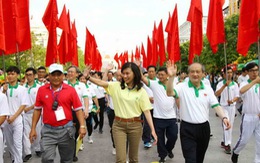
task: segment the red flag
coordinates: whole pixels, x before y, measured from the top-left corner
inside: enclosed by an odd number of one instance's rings
[[[12,1],[10,0],[4,0],[6,1],[1,1],[2,3],[3,18],[4,28],[5,35],[4,40],[5,38],[5,54],[12,54],[17,52],[16,45],[16,30],[14,16],[12,16],[16,14],[13,14],[13,8]]]
[[[125,59],[123,53],[121,53],[119,57],[119,59],[121,62],[121,68],[125,63]]]
[[[141,45],[141,52],[143,60],[143,67],[147,68],[148,65],[147,62],[148,64],[147,59],[145,52],[145,48],[144,50],[143,42]]]
[[[86,27],[86,39],[85,48],[85,52],[84,63],[87,64],[91,64],[91,50],[93,37],[92,35]]]
[[[13,15],[16,16],[15,25],[16,23],[16,41],[18,48],[18,52],[27,50],[31,48],[31,40],[29,16],[29,0],[13,0],[13,6],[15,3],[15,8],[12,9],[16,10],[16,13],[18,15]]]
[[[46,61],[46,66],[48,66],[52,64],[53,63],[57,63],[57,33],[56,29],[58,24],[58,11],[57,4],[56,0],[50,0],[46,9],[43,17],[42,20],[46,27],[49,32],[48,45],[47,44]]]
[[[140,52],[138,46],[136,46],[135,55],[135,59],[140,59]]]
[[[148,35],[147,40],[147,58],[148,64],[147,62],[148,66],[151,65],[157,65],[155,64],[154,64],[152,59],[153,57],[152,51],[153,53],[152,48],[152,44],[150,39]]]
[[[225,2],[225,0],[210,0],[209,10],[208,14],[207,33],[208,34],[206,34],[212,50],[214,54],[215,53],[216,53],[218,49],[218,44],[226,42],[225,41],[224,22],[222,10],[222,8]]]
[[[260,34],[259,30],[260,10],[260,1],[258,0],[249,0],[251,1],[242,0],[241,4],[239,21],[238,30],[238,31],[237,52],[243,55],[244,56],[246,56],[251,44],[252,44],[258,41],[258,37]]]
[[[129,62],[128,59],[128,51],[126,51],[125,50],[124,55],[125,62]]]
[[[152,51],[151,55],[152,53],[151,64],[156,66],[158,58],[158,45],[156,39],[157,32],[156,23],[154,23],[154,26],[152,40]]]
[[[4,2],[0,1],[0,50],[5,51],[5,34],[4,30],[5,32],[4,28],[4,24],[3,11],[3,5],[2,3]],[[0,56],[2,53],[1,51],[1,53]]]
[[[188,15],[187,20],[191,22],[191,32],[190,39],[189,58],[189,64],[191,64],[192,63],[195,56],[195,54],[200,55],[202,50],[203,44],[202,24],[202,7],[201,0],[191,0],[191,4]]]
[[[62,29],[63,30],[62,33],[59,44],[58,43],[59,60],[60,64],[65,64],[66,62],[66,58],[68,55],[68,42],[69,44],[68,40],[69,28],[68,19],[67,15],[66,6],[64,5],[62,12],[59,19],[59,23],[58,27]]]
[[[116,53],[114,57],[114,60],[117,62],[118,66],[118,70],[120,66],[118,55],[118,53]]]
[[[131,57],[131,62],[134,62],[134,55],[132,50]]]
[[[71,39],[72,43],[72,57],[73,55],[72,60],[72,64],[78,66],[78,53],[77,38],[77,32],[76,28],[75,19],[73,23],[72,22],[72,27],[71,31],[72,41]]]
[[[172,17],[169,16],[169,19],[165,30],[168,32],[168,40],[167,44],[168,58],[170,60],[174,60],[172,61],[176,62],[180,60],[180,50],[179,35],[178,18],[177,9],[177,5],[176,3],[175,8]]]
[[[159,49],[158,53],[160,58],[160,65],[161,67],[166,60],[165,48],[164,41],[163,25],[162,20],[161,20],[159,24],[158,29],[156,35],[157,33],[156,38],[156,40],[158,44]]]

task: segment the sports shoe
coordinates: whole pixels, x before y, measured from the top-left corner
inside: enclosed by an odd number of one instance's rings
[[[223,141],[221,143],[221,148],[225,148],[225,145]]]
[[[166,161],[166,159],[164,158],[160,158],[159,163],[165,163]]]
[[[23,162],[25,162],[29,161],[32,157],[32,155],[30,154],[28,155],[27,155],[24,157]]]
[[[82,145],[80,146],[79,151],[82,151],[84,148],[84,144],[80,144]]]
[[[116,155],[116,149],[114,147],[112,150],[112,154],[115,155]]]
[[[78,157],[76,156],[73,157],[73,162],[77,162],[78,161]]]
[[[224,147],[226,155],[227,154],[231,154],[231,150],[230,145],[228,145]]]
[[[41,151],[35,151],[36,155],[39,157],[41,157],[42,153]]]
[[[174,156],[174,155],[171,150],[169,153],[168,151],[168,156],[171,160]]]
[[[89,144],[93,144],[93,141],[91,136],[88,136],[88,142]]]
[[[232,163],[237,163],[238,161],[238,157],[239,155],[234,153],[233,151],[232,153],[232,158],[231,156]]]
[[[145,149],[150,148],[152,147],[152,144],[149,142],[145,142],[147,143],[144,143],[144,148],[147,148]]]

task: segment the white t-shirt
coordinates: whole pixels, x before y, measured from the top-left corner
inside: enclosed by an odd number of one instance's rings
[[[232,81],[229,85],[228,87],[225,87],[221,94],[220,101],[220,105],[223,106],[229,106],[228,102],[227,101],[228,99],[231,100],[235,98],[235,97],[239,97],[239,90],[238,86],[236,82]],[[222,86],[226,84],[226,80],[222,80],[224,81],[220,81],[217,85],[216,90],[217,92]],[[236,103],[235,101],[232,105],[231,103],[232,106],[237,104]]]
[[[8,88],[6,93],[8,101],[10,113],[10,115],[14,115],[17,112],[21,105],[29,105],[29,97],[26,88],[22,86],[17,84],[17,85],[12,88],[9,84],[8,87]]]
[[[82,104],[83,106],[84,104],[84,98],[90,97],[89,96],[89,95],[85,84],[77,80],[75,84],[73,84],[68,81],[65,81],[63,82],[71,86],[75,89]]]
[[[169,119],[176,118],[176,110],[175,99],[171,97],[168,97],[166,93],[166,86],[161,83],[160,81],[152,80],[148,80],[149,84],[148,85],[151,90],[152,90],[154,97],[154,106],[153,117],[163,119]]]
[[[95,92],[92,86],[87,84],[86,86],[89,97],[89,111],[88,109],[89,113],[90,113],[93,107],[93,102],[92,98],[95,98],[96,96]]]
[[[6,95],[1,92],[0,93],[0,116],[6,116],[10,115],[9,111],[9,107]]]
[[[98,99],[103,98],[105,97],[105,93],[106,93],[104,88],[97,85],[93,83],[91,83],[91,85],[94,90],[96,94],[96,96]]]
[[[206,85],[201,82],[201,87],[198,89],[194,87],[192,83],[189,81],[187,82],[183,82],[179,84],[175,87],[176,98],[180,98],[180,118],[185,121],[191,123],[196,124],[203,123],[209,120],[209,109],[219,105],[218,101],[211,87],[207,85]]]
[[[253,86],[243,94],[241,94],[241,97],[243,101],[243,107],[242,112],[246,114],[259,114],[260,112],[260,99],[259,90],[260,84],[256,84]],[[251,82],[250,80],[246,81],[245,81],[240,84],[240,89]]]
[[[27,84],[24,85],[25,89],[26,88],[28,95],[29,101],[29,105],[26,107],[29,107],[33,105],[34,103],[35,105],[36,97],[38,90],[41,86],[42,85],[40,85],[35,82],[34,83],[31,87]],[[26,114],[30,114],[33,113],[33,109],[31,109],[31,110],[26,113]]]
[[[153,99],[153,94],[152,90],[143,83],[143,87],[147,93],[149,98],[151,98],[152,97]],[[154,104],[151,103],[151,104],[154,109]]]
[[[240,75],[237,80],[237,81],[240,85],[241,83],[248,80],[249,78],[249,76],[247,74],[246,76]]]

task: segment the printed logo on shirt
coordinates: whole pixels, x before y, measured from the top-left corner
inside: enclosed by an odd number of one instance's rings
[[[45,97],[47,100],[48,96],[48,95],[46,95]]]
[[[204,96],[207,96],[206,92],[205,94],[204,92]]]

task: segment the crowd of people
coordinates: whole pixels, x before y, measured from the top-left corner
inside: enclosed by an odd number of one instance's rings
[[[42,66],[37,69],[30,67],[23,72],[25,76],[23,80],[19,78],[21,72],[17,66],[9,66],[6,71],[1,74],[6,73],[6,78],[1,80],[0,107],[0,163],[2,163],[4,149],[8,150],[12,162],[16,163],[27,162],[33,157],[32,152],[36,153],[37,157],[41,157],[43,163],[54,162],[57,147],[60,155],[60,162],[65,163],[77,162],[77,140],[87,136],[88,143],[93,144],[92,132],[96,129],[99,134],[103,134],[105,112],[107,112],[111,136],[112,145],[111,149],[117,163],[134,163],[138,162],[139,145],[142,140],[144,148],[148,149],[156,144],[159,163],[165,163],[167,157],[174,159],[174,149],[179,133],[183,156],[186,163],[203,163],[208,146],[211,133],[210,128],[209,111],[212,107],[222,122],[223,132],[223,137],[219,142],[225,153],[231,154],[232,163],[237,163],[239,154],[246,145],[251,136],[255,135],[256,146],[255,162],[260,162],[260,125],[259,121],[260,113],[260,104],[259,91],[260,87],[259,66],[255,63],[249,63],[243,68],[241,76],[236,76],[233,68],[227,67],[222,71],[221,77],[214,77],[207,75],[204,66],[199,63],[194,63],[189,66],[187,71],[179,71],[171,61],[167,62],[166,67],[157,67],[153,65],[143,68],[140,61],[125,63],[120,70],[112,72],[114,65],[108,64],[104,72],[97,72],[92,70],[90,64],[81,72],[77,66],[71,66],[65,70],[62,65],[56,63],[49,66],[48,70]],[[232,139],[232,132],[236,109],[242,114],[241,133],[239,139],[235,145],[231,145]],[[84,150],[83,143],[78,150]]]

